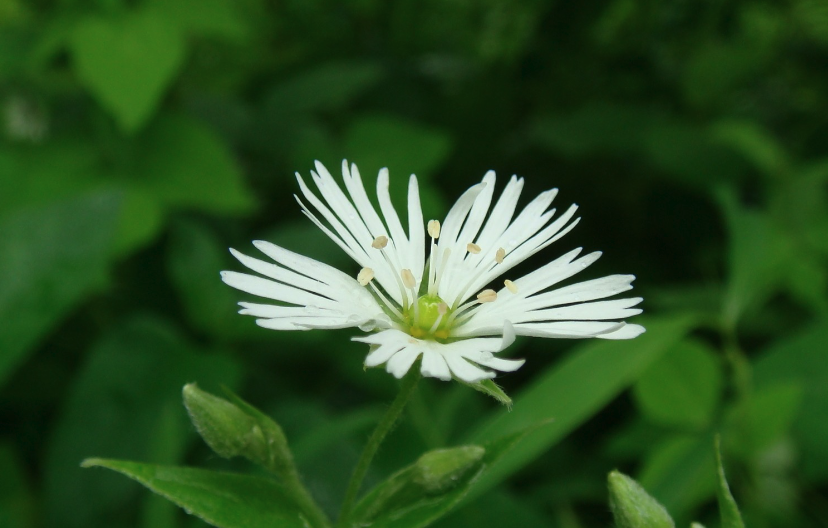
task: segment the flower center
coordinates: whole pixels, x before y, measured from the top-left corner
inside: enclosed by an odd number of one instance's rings
[[[404,315],[405,321],[409,327],[408,331],[414,338],[425,338],[448,339],[450,331],[450,311],[448,306],[439,296],[433,295],[423,295],[418,298],[416,302],[416,309],[410,309]]]

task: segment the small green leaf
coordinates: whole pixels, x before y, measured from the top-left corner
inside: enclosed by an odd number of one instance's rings
[[[512,400],[505,392],[502,388],[493,381],[488,379],[475,383],[468,383],[458,380],[462,384],[481,392],[493,398],[500,403],[506,406],[509,411],[512,407]]]
[[[3,322],[0,326],[0,383],[55,323],[88,294],[104,285],[121,200],[120,193],[100,192],[37,208],[27,208],[8,215],[0,225],[0,318]]]
[[[744,158],[752,163],[756,169],[770,177],[785,177],[792,166],[792,162],[780,143],[757,123],[752,121],[725,120],[715,124],[712,128],[712,134],[715,140],[741,154]]]
[[[185,42],[177,26],[160,14],[150,10],[142,10],[133,12],[119,18],[106,18],[90,15],[80,21],[72,34],[70,48],[78,76],[105,108],[113,114],[122,130],[131,132],[139,128],[150,118],[176,74],[185,56]]]
[[[717,437],[715,443],[716,458],[718,477],[718,487],[717,492],[722,528],[745,528],[745,526],[737,505],[731,493],[726,479],[723,465],[719,438]]]
[[[674,528],[675,524],[669,514],[663,506],[646,492],[635,480],[617,471],[612,471],[608,477],[610,506],[612,510],[616,525],[620,528]]]
[[[800,409],[803,396],[803,388],[800,383],[792,381],[784,381],[762,386],[755,389],[737,405],[730,409],[726,416],[728,446],[732,446],[731,452],[742,456],[746,460],[752,459],[784,438],[790,431]]]
[[[240,15],[237,3],[232,0],[150,0],[144,4],[164,14],[171,21],[180,26],[186,33],[198,36],[213,36],[234,41],[243,40],[248,34],[249,29]]]
[[[720,363],[714,351],[700,341],[684,341],[679,343],[652,365],[646,371],[633,387],[633,393],[638,404],[645,416],[658,423],[668,426],[700,430],[707,426],[711,421],[719,402],[723,378]]]
[[[506,453],[516,446],[526,435],[544,424],[537,424],[526,429],[480,446],[471,445],[432,451],[425,454],[414,464],[401,470],[373,489],[359,502],[348,521],[348,526],[366,528],[418,528],[425,527],[444,515],[464,497],[482,475]]]
[[[212,212],[229,213],[247,212],[255,206],[255,200],[245,185],[241,171],[231,152],[219,137],[204,124],[182,115],[165,115],[157,120],[142,137],[142,157],[136,169],[138,183],[165,205],[175,207],[189,207]]]
[[[170,500],[188,512],[219,528],[306,528],[307,524],[299,509],[287,497],[279,483],[269,479],[238,474],[189,468],[93,458],[83,461],[82,467],[104,467],[123,474]]]

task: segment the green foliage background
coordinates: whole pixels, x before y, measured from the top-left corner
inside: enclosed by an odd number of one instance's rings
[[[298,212],[294,171],[307,174],[316,158],[337,171],[342,157],[357,163],[367,180],[387,165],[399,199],[409,173],[420,176],[427,217],[441,218],[454,198],[489,170],[525,176],[528,195],[559,186],[558,207],[578,202],[584,217],[578,228],[530,264],[535,266],[577,246],[606,255],[578,279],[635,272],[649,333],[623,344],[520,339],[509,352],[529,359],[520,372],[498,379],[516,402],[511,413],[469,388],[425,379],[407,417],[381,451],[369,480],[376,482],[428,449],[491,438],[548,417],[555,422],[533,433],[472,491],[473,496],[438,526],[600,527],[609,525],[604,476],[614,467],[632,475],[684,525],[692,518],[716,527],[713,432],[722,431],[730,483],[750,527],[828,526],[828,67],[828,5],[821,0],[547,2],[539,0],[285,0],[0,0],[0,438],[0,527],[186,527],[205,525],[118,475],[78,467],[83,457],[100,456],[251,471],[244,463],[218,460],[198,440],[179,401],[182,384],[227,385],[276,418],[286,430],[307,483],[326,509],[335,512],[361,444],[397,386],[382,370],[363,371],[364,346],[349,342],[352,331],[285,333],[266,331],[234,313],[240,294],[219,283],[218,270],[239,268],[225,248],[252,252],[251,239],[266,239],[355,273],[357,269]]]

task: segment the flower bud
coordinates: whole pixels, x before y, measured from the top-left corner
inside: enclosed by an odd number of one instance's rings
[[[471,445],[452,448],[433,450],[422,455],[414,465],[413,481],[424,489],[427,494],[442,494],[456,486],[460,479],[479,466],[486,450],[482,447]]]
[[[674,528],[675,524],[665,508],[645,491],[635,480],[617,471],[609,473],[608,480],[610,504],[617,528]]]

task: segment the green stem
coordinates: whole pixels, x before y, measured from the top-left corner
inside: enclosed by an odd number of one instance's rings
[[[311,526],[318,528],[331,528],[331,523],[327,516],[321,509],[302,483],[297,470],[295,466],[291,466],[289,470],[281,473],[283,483],[288,491],[301,509],[307,516]]]
[[[337,526],[342,527],[346,526],[354,506],[364,478],[372,461],[381,443],[394,426],[414,391],[421,376],[418,367],[414,364],[402,381],[399,392],[371,435],[362,453],[349,482],[343,502]]]

